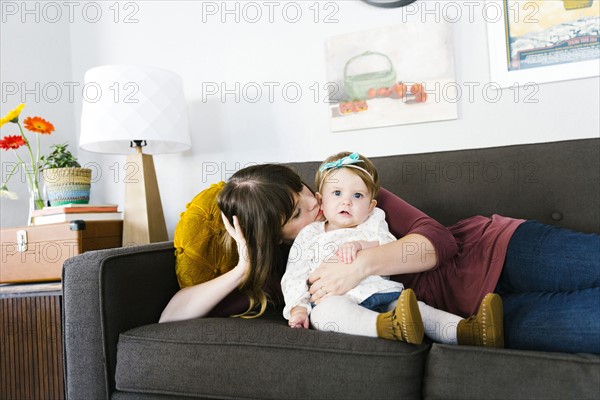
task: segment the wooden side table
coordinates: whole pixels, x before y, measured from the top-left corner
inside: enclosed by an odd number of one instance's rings
[[[62,283],[55,283],[0,285],[0,394],[0,399],[64,399],[62,325],[61,313],[62,305]]]

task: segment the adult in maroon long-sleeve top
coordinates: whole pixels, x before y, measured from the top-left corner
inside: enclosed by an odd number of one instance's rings
[[[362,250],[351,264],[327,263],[322,265],[310,277],[312,300],[318,303],[323,292],[328,296],[344,294],[368,275],[390,275],[414,289],[420,299],[432,306],[464,316],[473,314],[485,293],[495,292],[502,295],[504,310],[505,346],[512,348],[553,351],[600,353],[600,235],[580,233],[538,223],[494,215],[490,217],[476,216],[459,222],[447,228],[388,191],[381,190],[377,205],[386,212],[391,232],[398,237],[397,241],[371,249]],[[234,212],[226,216],[235,226],[235,237],[241,250],[272,248],[287,240],[293,240],[298,231],[318,217],[318,206],[313,195],[291,169],[275,165],[246,167],[234,175],[265,169],[272,170],[263,182],[236,182],[244,188],[251,186],[253,190],[246,195],[262,192],[261,201],[255,199],[256,209],[264,208],[273,214],[268,222],[254,218],[244,234]],[[181,289],[168,304],[161,317],[162,322],[208,316],[239,314],[248,308],[248,297],[238,291],[252,267],[246,257],[239,257],[238,265],[214,279]],[[275,257],[262,265],[270,270],[269,277],[261,287],[273,298],[277,296],[278,263]],[[282,189],[286,182],[295,182],[291,193],[293,202],[283,216],[274,201],[285,200],[291,188]],[[266,230],[271,232],[274,240],[246,245],[246,238],[255,242]],[[282,190],[287,192],[278,197],[260,190],[264,187],[273,192]]]
[[[381,190],[377,203],[386,213],[390,230],[399,240],[376,248],[362,251],[353,263],[341,266],[334,262],[324,264],[308,279],[312,284],[313,301],[318,301],[324,286],[329,296],[344,293],[363,277],[372,274],[388,275],[414,289],[419,299],[432,306],[465,316],[474,313],[485,293],[496,292],[502,295],[504,306],[505,343],[507,347],[533,350],[600,353],[600,308],[597,303],[600,296],[600,236],[596,234],[585,234],[529,221],[494,215],[490,217],[476,216],[459,222],[447,228],[388,191]]]

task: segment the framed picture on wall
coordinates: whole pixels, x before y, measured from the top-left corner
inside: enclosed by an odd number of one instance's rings
[[[432,21],[428,23],[406,23],[347,33],[328,38],[326,45],[327,75],[329,84],[330,119],[332,131],[344,131],[457,119],[458,114],[454,60],[452,24]]]
[[[519,86],[534,83],[543,83],[596,76],[600,75],[600,43],[599,39],[600,19],[600,0],[555,0],[551,1],[489,0],[486,3],[486,16],[488,35],[491,81],[496,83],[501,87]]]

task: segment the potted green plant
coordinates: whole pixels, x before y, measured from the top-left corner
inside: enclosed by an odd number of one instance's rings
[[[81,167],[76,157],[67,149],[68,145],[67,143],[52,145],[53,151],[47,156],[41,157],[41,165],[48,198],[51,206],[70,204],[86,204],[89,202],[91,183],[91,170],[86,168]]]

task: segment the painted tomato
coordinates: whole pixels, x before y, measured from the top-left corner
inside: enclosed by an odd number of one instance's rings
[[[415,93],[415,101],[418,103],[425,103],[427,100],[427,94],[425,91],[422,91]]]
[[[354,100],[353,104],[354,108],[354,112],[362,112],[368,110],[368,105],[366,101],[364,100]]]
[[[381,97],[387,97],[391,95],[391,89],[387,87],[382,87],[378,89],[377,90],[377,95]]]
[[[399,98],[403,98],[405,96],[407,92],[407,85],[401,82],[398,82],[392,86],[392,91],[395,95],[395,96]]]
[[[341,102],[338,107],[339,109],[340,114],[345,115],[349,114],[353,112],[354,112],[354,108],[353,103],[352,101],[348,101],[344,102]]]
[[[424,87],[423,84],[416,83],[412,85],[410,90],[412,94],[416,94],[415,95],[420,92],[422,92],[424,91]]]
[[[373,98],[377,96],[377,90],[374,88],[370,88],[367,93],[367,94],[369,98]]]

